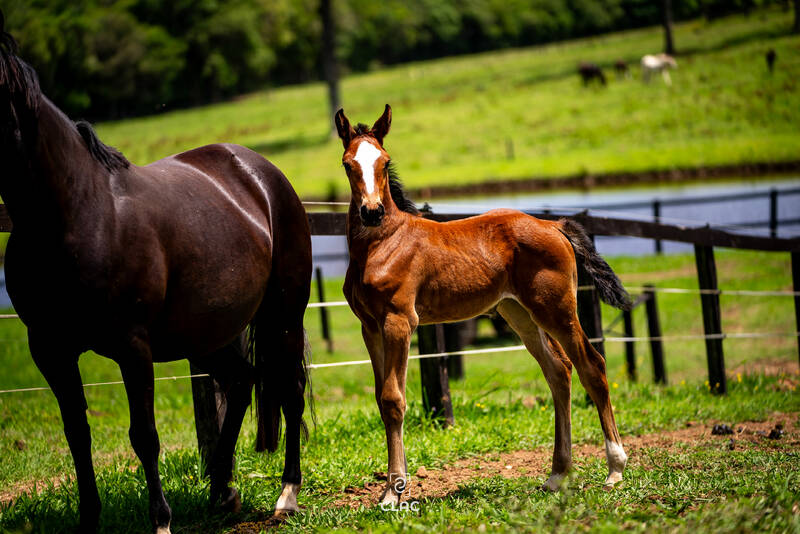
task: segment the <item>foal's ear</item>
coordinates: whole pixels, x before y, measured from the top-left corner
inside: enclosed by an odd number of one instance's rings
[[[343,109],[339,109],[335,116],[335,123],[339,137],[341,138],[345,149],[349,147],[351,140],[355,137],[356,133],[344,113]]]
[[[383,114],[374,124],[371,131],[373,135],[380,144],[383,145],[383,140],[390,130],[392,114],[391,108],[387,103]]]

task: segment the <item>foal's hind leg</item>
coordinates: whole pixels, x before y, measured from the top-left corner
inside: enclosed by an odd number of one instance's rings
[[[227,407],[219,439],[211,463],[211,484],[209,506],[213,507],[218,501],[224,511],[237,513],[241,508],[241,501],[236,489],[229,486],[232,476],[233,456],[244,416],[250,403],[253,384],[254,369],[245,358],[245,337],[243,333],[234,342],[211,354],[201,358],[192,359],[192,363],[212,376],[221,386],[226,395]]]
[[[498,304],[497,310],[520,336],[528,350],[538,362],[548,383],[554,401],[555,415],[555,439],[551,474],[542,489],[557,491],[571,467],[571,370],[572,366],[560,346],[552,341],[533,321],[528,311],[515,301],[507,299]]]
[[[605,439],[605,446],[609,472],[605,485],[609,487],[622,480],[622,475],[627,459],[616,424],[610,399],[604,357],[594,349],[580,325],[576,312],[559,312],[560,307],[556,306],[547,313],[534,313],[535,321],[559,342],[577,370],[580,381],[596,406]]]
[[[58,401],[61,412],[65,435],[74,461],[80,497],[79,506],[80,521],[79,532],[94,532],[97,527],[101,508],[91,456],[91,436],[86,414],[87,407],[78,366],[78,354],[61,354],[62,350],[51,345],[48,340],[58,336],[38,336],[29,330],[29,346],[35,363],[44,376]]]
[[[149,494],[149,506],[150,518],[156,534],[170,534],[171,511],[164,496],[158,471],[158,458],[160,446],[154,415],[154,378],[152,357],[149,344],[145,336],[133,335],[126,350],[114,356],[120,366],[128,398],[130,414],[130,441],[144,468]]]

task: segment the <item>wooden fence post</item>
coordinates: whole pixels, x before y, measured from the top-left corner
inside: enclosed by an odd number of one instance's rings
[[[796,292],[800,292],[800,252],[792,252],[791,255],[793,290]],[[794,299],[796,322],[796,332],[799,333],[797,338],[798,346],[798,350],[799,362],[800,360],[800,295],[795,294]]]
[[[705,336],[715,336],[705,339],[707,355],[709,379],[709,386],[712,393],[719,394],[725,394],[727,389],[722,341],[721,314],[718,290],[716,269],[713,251],[713,247],[701,245],[695,245],[695,256],[700,290],[710,290],[715,292],[709,293],[701,293],[701,299]]]
[[[192,377],[191,382],[198,448],[204,469],[204,476],[210,476],[211,463],[219,438],[226,411],[226,398],[218,383],[208,376],[202,377]],[[203,374],[203,371],[190,364],[190,375]]]
[[[627,373],[630,380],[637,381],[637,376],[635,352],[635,341],[626,341],[624,344],[625,348]],[[624,335],[629,338],[634,337],[634,332],[632,315],[632,311],[628,310],[622,311],[624,327]]]
[[[666,384],[667,380],[664,359],[662,335],[656,297],[655,288],[651,285],[647,284],[644,286],[647,297],[645,301],[645,307],[648,325],[648,334],[650,338],[651,356],[652,356],[654,383]]]
[[[419,359],[420,365],[423,401],[426,412],[431,413],[437,418],[441,418],[444,427],[454,424],[454,418],[448,378],[447,357]],[[418,326],[417,333],[419,350],[420,354],[429,354],[445,352],[445,338],[443,324]]]
[[[331,335],[330,336],[328,311],[326,307],[323,306],[319,308],[320,310],[320,314],[322,335],[326,342],[327,350],[330,354],[334,351],[333,342]],[[316,266],[315,275],[318,295],[320,303],[325,302],[324,286],[321,268]]]

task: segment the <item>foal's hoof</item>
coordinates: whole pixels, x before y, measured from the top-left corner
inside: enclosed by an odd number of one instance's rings
[[[552,492],[556,492],[560,490],[562,486],[565,479],[565,474],[552,474],[545,483],[541,487],[542,490]]]
[[[400,494],[397,493],[392,485],[388,484],[380,498],[379,503],[380,508],[393,507],[400,504]]]
[[[608,476],[603,486],[603,490],[610,490],[614,488],[617,484],[621,482],[623,477],[621,472],[611,472]]]
[[[169,525],[166,526],[156,527],[155,532],[155,534],[171,534],[171,531]]]

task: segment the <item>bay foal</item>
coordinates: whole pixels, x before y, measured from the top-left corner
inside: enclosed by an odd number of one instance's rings
[[[385,427],[388,447],[388,482],[381,500],[384,505],[398,503],[407,481],[407,465],[403,445],[403,419],[406,406],[405,387],[410,336],[419,324],[459,321],[496,309],[517,332],[542,369],[553,396],[555,408],[555,444],[551,474],[543,488],[557,490],[571,466],[571,370],[574,365],[585,388],[597,407],[604,436],[609,473],[605,483],[609,487],[620,481],[627,460],[612,411],[603,357],[591,346],[576,315],[577,257],[592,277],[602,300],[619,308],[630,308],[629,299],[617,277],[596,251],[580,226],[573,221],[542,221],[515,210],[494,210],[476,217],[444,223],[423,219],[405,197],[393,172],[383,142],[392,122],[389,105],[371,128],[361,123],[354,129],[341,109],[334,119],[344,146],[343,163],[349,179],[352,193],[347,222],[350,261],[344,286],[345,297],[362,324],[362,334],[373,365],[376,398]]]

